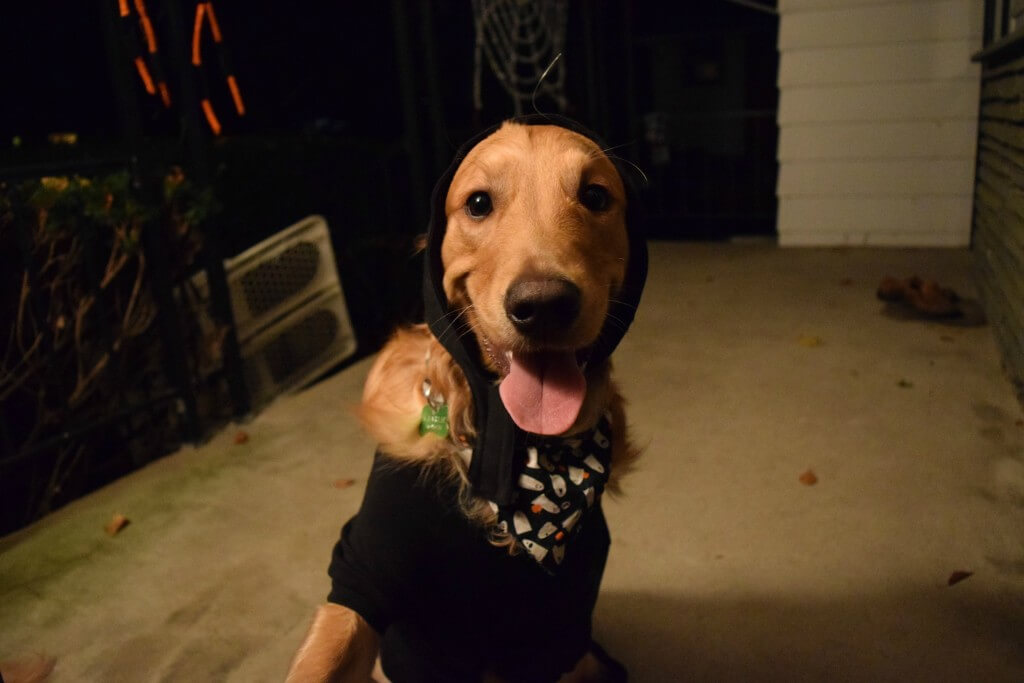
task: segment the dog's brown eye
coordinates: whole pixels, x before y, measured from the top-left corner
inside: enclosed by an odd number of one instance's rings
[[[493,208],[491,199],[488,193],[480,191],[471,194],[466,203],[466,210],[471,217],[478,218],[482,218],[490,214]]]
[[[590,184],[581,188],[579,195],[580,202],[587,208],[592,211],[602,211],[609,207],[610,197],[607,190],[602,186],[594,184]]]

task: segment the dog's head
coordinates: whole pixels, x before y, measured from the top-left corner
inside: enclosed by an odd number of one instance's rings
[[[585,366],[609,319],[609,309],[622,288],[630,258],[630,242],[626,224],[627,191],[616,167],[594,141],[563,126],[507,123],[470,150],[454,174],[444,202],[446,225],[441,251],[444,292],[451,308],[464,316],[482,351],[483,362],[503,378],[500,387],[502,402],[517,425],[530,433],[561,434],[573,426],[587,393]]]

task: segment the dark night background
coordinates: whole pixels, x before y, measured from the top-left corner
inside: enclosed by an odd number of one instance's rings
[[[223,229],[226,254],[234,253],[309,212],[325,212],[341,243],[385,229],[411,234],[423,226],[425,197],[410,196],[412,175],[429,186],[457,145],[479,128],[512,114],[510,99],[491,81],[485,83],[485,109],[479,118],[472,109],[473,22],[470,1],[396,2],[374,3],[217,3],[217,14],[248,110],[243,118],[231,116],[229,95],[211,66],[209,90],[224,125],[224,135],[213,142],[214,173],[226,210]],[[568,112],[624,150],[651,175],[657,215],[654,236],[721,239],[735,234],[774,233],[776,17],[721,0],[680,3],[620,2],[570,2],[566,51]],[[47,132],[77,131],[80,142],[73,154],[102,154],[124,143],[125,119],[135,107],[143,136],[171,154],[180,152],[178,106],[167,112],[144,93],[127,55],[121,55],[132,102],[120,104],[106,39],[122,42],[104,13],[116,13],[116,1],[9,3],[0,14],[5,90],[0,116],[0,161],[5,166],[39,156]],[[666,167],[652,166],[644,141],[644,115],[653,112],[667,113],[672,157]],[[165,52],[164,3],[153,2],[150,10]],[[409,132],[403,107],[411,102],[417,130]],[[18,155],[9,146],[14,134],[25,140]],[[180,3],[190,33],[192,4]],[[410,139],[420,142],[416,150],[407,149]]]
[[[361,355],[377,350],[396,323],[417,320],[420,272],[413,241],[426,227],[430,188],[460,143],[482,128],[513,114],[512,102],[483,64],[483,112],[474,111],[472,100],[474,29],[470,0],[357,3],[214,3],[229,60],[245,101],[246,115],[237,116],[218,64],[211,57],[193,77],[210,98],[224,127],[221,136],[210,136],[194,99],[184,98],[181,80],[187,70],[195,2],[147,1],[160,47],[160,62],[175,101],[170,109],[146,93],[131,61],[140,38],[127,36],[115,0],[5,3],[0,12],[0,181],[66,174],[90,163],[135,159],[158,168],[180,163],[193,180],[210,186],[222,211],[204,226],[206,266],[238,253],[312,213],[325,216]],[[682,3],[571,0],[564,54],[568,114],[597,132],[621,156],[637,163],[647,174],[648,234],[655,238],[724,240],[741,235],[773,236],[775,232],[777,17],[722,0],[700,0]],[[82,493],[139,464],[135,462],[92,467],[73,488]],[[75,132],[75,145],[51,145],[49,134]],[[541,96],[536,106],[552,112],[555,103]],[[202,46],[208,56],[216,53],[208,34]],[[651,139],[652,121],[662,128],[661,140]],[[20,410],[7,405],[8,420]],[[101,443],[92,450],[117,450]]]

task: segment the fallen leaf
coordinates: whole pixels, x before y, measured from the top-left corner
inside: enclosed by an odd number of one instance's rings
[[[812,335],[801,335],[798,340],[799,344],[804,347],[811,348],[822,346],[824,342],[820,337]]]
[[[248,433],[243,430],[238,430],[234,436],[233,441],[235,445],[245,444],[249,439]]]
[[[130,523],[130,520],[122,514],[116,513],[104,528],[107,534],[111,536],[115,536],[125,527]]]
[[[1015,422],[1016,426],[1020,427],[1024,427],[1024,419],[1017,419]]]
[[[914,386],[913,383],[905,379],[900,379],[896,384],[901,388],[911,388]]]
[[[355,484],[355,479],[338,479],[333,482],[333,487],[337,489],[345,489],[350,487]]]
[[[948,580],[948,586],[952,586],[968,578],[973,575],[973,571],[967,571],[959,570],[951,573]]]
[[[810,468],[803,473],[799,477],[799,482],[807,486],[815,485],[819,481],[816,475]]]
[[[946,335],[940,335],[940,340],[944,342],[951,343],[955,341],[955,340],[952,336]]]
[[[850,286],[854,284],[854,282],[853,278],[847,277],[840,280],[840,285],[843,286]]]
[[[0,669],[8,681],[44,681],[51,674],[55,666],[56,660],[51,657],[37,653],[23,658],[3,660],[0,664]]]

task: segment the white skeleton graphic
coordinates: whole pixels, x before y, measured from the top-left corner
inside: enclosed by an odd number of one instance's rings
[[[542,491],[544,488],[542,482],[526,474],[522,474],[519,479],[518,483],[521,488],[536,491]]]
[[[560,509],[559,505],[550,500],[546,495],[542,494],[532,500],[531,504],[538,505],[546,511],[550,513],[557,513]]]
[[[554,492],[559,497],[563,497],[567,491],[567,487],[564,478],[556,474],[551,474],[551,480]]]
[[[525,514],[521,511],[516,511],[513,517],[513,522],[516,534],[523,534],[533,529]]]
[[[538,469],[539,465],[538,460],[538,450],[534,447],[528,447],[527,450],[527,462],[526,467],[530,469]]]
[[[528,539],[525,539],[521,542],[528,552],[534,557],[536,561],[541,562],[547,554],[548,552],[547,548]],[[561,562],[560,556],[555,554],[556,561]]]
[[[577,509],[568,516],[562,523],[563,527],[568,531],[571,531],[579,519],[582,513],[582,510]]]

